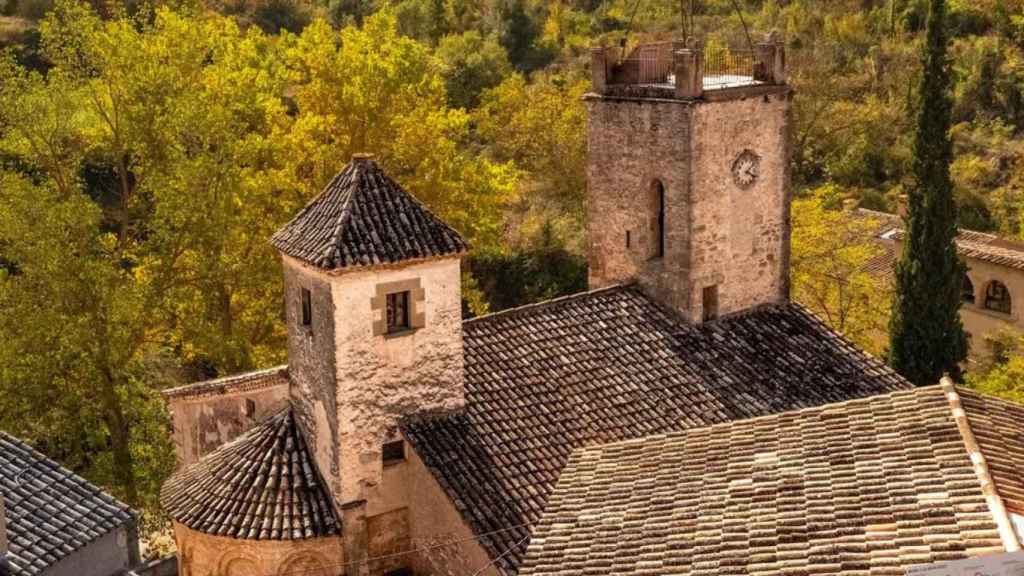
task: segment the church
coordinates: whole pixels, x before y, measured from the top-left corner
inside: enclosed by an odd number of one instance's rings
[[[163,488],[161,502],[173,521],[181,576],[457,574],[463,576],[519,574],[532,534],[573,451],[911,389],[910,384],[879,361],[860,351],[788,297],[791,99],[782,44],[770,39],[751,52],[748,70],[715,70],[699,45],[670,42],[639,46],[624,58],[617,48],[594,48],[592,55],[593,90],[588,96],[589,291],[471,319],[461,316],[461,260],[469,248],[463,238],[399,185],[370,156],[357,156],[271,240],[282,258],[288,343],[288,365],[167,390],[180,466]]]

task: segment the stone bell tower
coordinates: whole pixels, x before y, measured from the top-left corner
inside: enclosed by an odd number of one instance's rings
[[[380,509],[382,480],[389,462],[404,459],[404,447],[397,427],[400,417],[414,412],[455,409],[464,405],[463,348],[461,320],[460,259],[467,249],[464,239],[386,175],[369,156],[357,156],[326,188],[271,239],[283,259],[291,406],[342,517],[347,559],[355,561],[365,550],[365,517],[387,511]]]
[[[588,135],[589,252],[591,288],[636,280],[647,293],[697,323],[762,304],[780,302],[788,299],[789,215],[788,169],[791,91],[786,84],[783,46],[772,38],[750,50],[740,50],[708,57],[700,43],[667,42],[639,45],[624,59],[617,48],[595,48],[592,54],[593,91],[586,97],[589,112]]]

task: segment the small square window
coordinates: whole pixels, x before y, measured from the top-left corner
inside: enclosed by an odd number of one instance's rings
[[[405,460],[404,440],[398,440],[392,442],[384,443],[382,451],[382,460],[385,465],[400,462]]]
[[[311,292],[305,288],[301,288],[301,304],[302,308],[301,312],[302,316],[302,326],[311,326],[312,322],[312,313]]]
[[[387,295],[387,310],[386,308],[387,333],[391,334],[408,330],[410,329],[409,299],[410,291],[404,291],[402,292],[392,293]]]
[[[253,418],[255,417],[256,409],[256,404],[254,400],[250,399],[246,399],[244,409],[246,417]]]

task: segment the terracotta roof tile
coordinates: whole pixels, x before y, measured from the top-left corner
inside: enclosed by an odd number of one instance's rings
[[[935,386],[792,412],[581,449],[572,454],[536,530],[520,574],[524,576],[630,574],[800,576],[901,574],[912,565],[949,561],[1002,550],[1000,535],[943,389]],[[992,412],[991,400],[967,392],[964,405],[973,427],[992,431],[981,444],[1002,448],[1014,443],[1010,459],[1024,458],[1019,436],[1024,425],[1019,406],[1005,405]]]
[[[404,432],[462,514],[478,534],[500,531],[480,540],[494,559],[501,572],[515,574],[533,524],[539,520],[552,488],[574,448],[790,410],[907,388],[909,384],[881,362],[864,355],[797,304],[770,306],[698,326],[689,325],[632,287],[616,287],[488,316],[464,323],[467,407],[464,411],[446,416],[412,419],[403,424]]]
[[[121,503],[80,477],[11,436],[0,431],[0,497],[4,498],[9,544],[9,569],[13,576],[32,576],[45,573],[48,568],[72,553],[117,528],[135,522],[135,513],[126,505]]]
[[[1012,268],[1024,269],[1024,243],[1003,239],[991,234],[963,229],[958,232],[957,241],[958,253],[964,258],[976,259]],[[854,213],[855,217],[876,219],[879,223],[879,227],[874,236],[886,249],[885,253],[869,262],[867,270],[877,274],[892,275],[894,265],[899,257],[895,250],[894,242],[902,239],[905,233],[900,216],[858,208]]]
[[[467,250],[467,244],[458,233],[432,214],[426,207],[385,174],[372,159],[356,158],[329,183],[326,188],[293,219],[272,237],[271,243],[285,254],[321,268],[330,269],[395,263],[402,261],[460,254]]]
[[[340,534],[340,525],[335,516],[328,491],[319,475],[315,462],[295,421],[292,411],[288,409],[269,419],[241,436],[174,474],[163,486],[160,503],[171,518],[192,529],[212,535],[255,540],[296,540]]]
[[[288,384],[287,364],[276,367],[199,382],[165,390],[161,392],[165,399],[188,398],[208,396],[230,392],[249,391]]]

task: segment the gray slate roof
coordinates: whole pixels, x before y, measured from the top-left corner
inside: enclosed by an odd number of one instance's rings
[[[242,435],[174,474],[163,486],[160,499],[164,509],[172,519],[194,530],[212,535],[255,540],[296,540],[340,534],[340,523],[335,517],[329,493],[319,474],[312,456],[290,409],[286,409]]]
[[[632,287],[614,287],[487,316],[463,323],[467,405],[464,411],[446,415],[414,418],[403,423],[403,432],[477,535],[497,566],[505,574],[516,574],[533,525],[540,519],[554,484],[575,448],[803,408],[909,388],[910,384],[877,360],[862,353],[797,304],[767,306],[695,327]]]
[[[30,576],[41,574],[49,567],[115,529],[135,521],[135,515],[128,506],[119,502],[82,478],[13,437],[0,431],[0,493],[4,500],[6,511],[11,575]]]
[[[899,392],[794,412],[581,449],[575,452],[564,470],[531,543],[520,573],[524,576],[639,574],[671,574],[695,576],[871,575],[902,574],[913,565],[947,562],[1003,551],[1003,542],[957,422],[960,404],[951,385],[949,399],[941,386]],[[978,437],[984,457],[1016,464],[1004,469],[1019,486],[1024,456],[1024,407],[961,390],[967,424]],[[1004,497],[1013,495],[997,477],[997,489]]]
[[[461,254],[468,249],[467,243],[457,232],[432,214],[425,206],[386,175],[374,161],[368,158],[356,158],[326,186],[325,190],[306,206],[299,214],[272,237],[271,243],[283,253],[323,269],[333,269],[395,263],[403,261]]]

